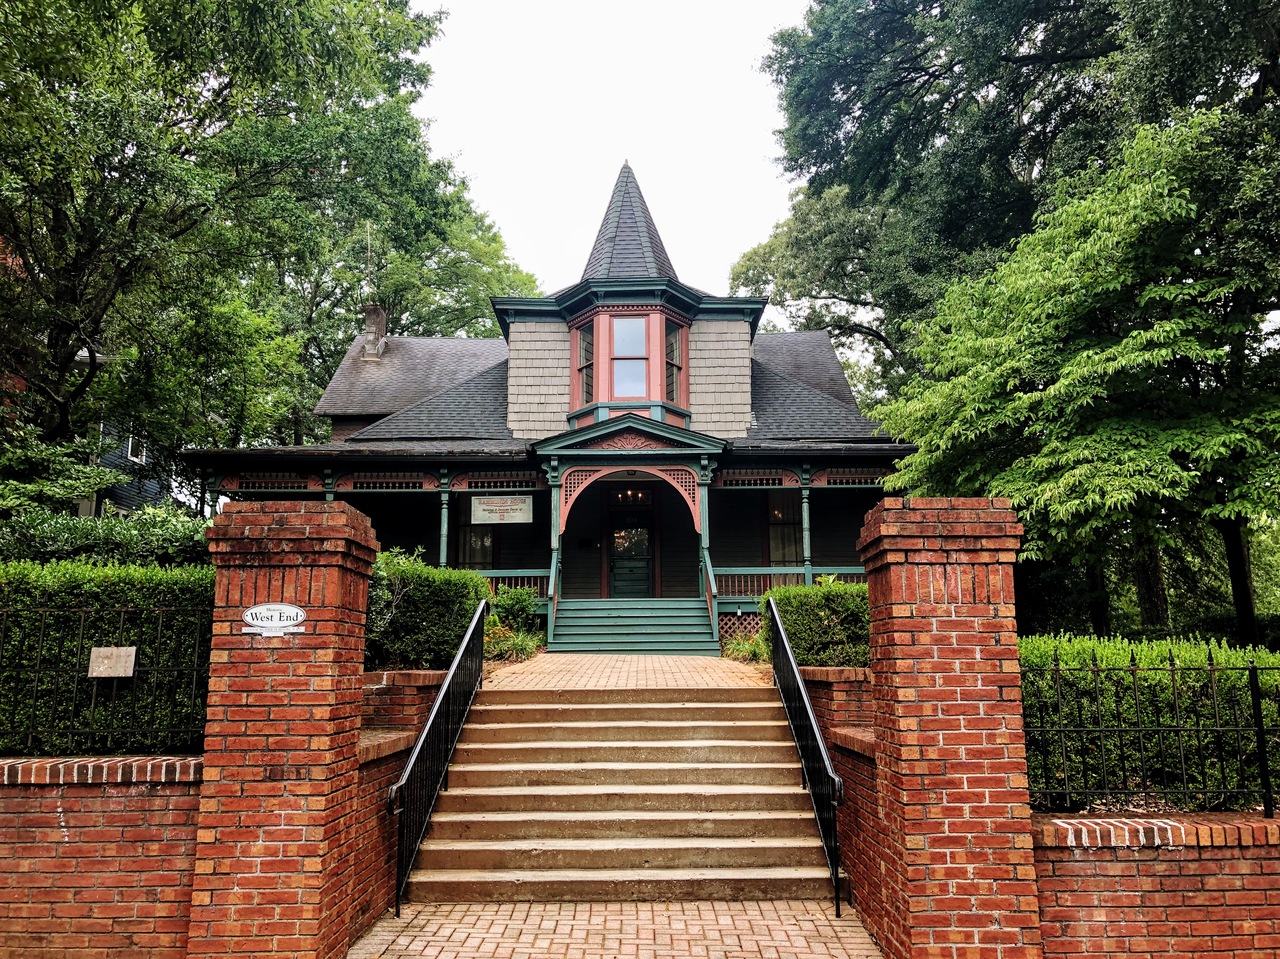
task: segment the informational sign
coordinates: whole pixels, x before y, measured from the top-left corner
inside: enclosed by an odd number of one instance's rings
[[[88,674],[89,678],[126,678],[134,676],[137,647],[93,647],[90,652],[89,669]]]
[[[306,619],[306,611],[292,604],[278,603],[265,603],[250,607],[242,614],[242,618],[247,625],[241,631],[247,633],[256,633],[266,636],[281,636],[291,633],[303,633],[306,629],[301,625]]]
[[[471,524],[500,524],[533,523],[532,495],[515,495],[513,496],[474,496],[471,501]]]

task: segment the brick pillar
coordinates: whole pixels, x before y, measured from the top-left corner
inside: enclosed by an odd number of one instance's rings
[[[377,544],[367,517],[346,504],[333,502],[229,503],[208,533],[217,576],[213,643],[188,954],[266,954],[324,959],[345,954],[348,943],[347,885],[358,771],[358,745],[368,580]],[[250,606],[269,602],[291,603],[306,610],[304,632],[275,637],[243,632],[242,613]]]
[[[868,515],[859,546],[869,578],[874,689],[876,794],[882,827],[880,867],[886,910],[880,937],[892,956],[1018,959],[1042,956],[1028,797],[1012,570],[1022,531],[1008,500],[967,499],[886,499]]]

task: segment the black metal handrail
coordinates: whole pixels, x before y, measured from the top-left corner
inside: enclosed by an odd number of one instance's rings
[[[1168,665],[1140,666],[1134,653],[1128,666],[1099,666],[1095,653],[1088,666],[1062,666],[1055,650],[1051,666],[1022,667],[1023,697],[1031,805],[1040,812],[1075,812],[1092,809],[1142,808],[1217,811],[1262,808],[1265,818],[1274,817],[1275,800],[1271,768],[1280,745],[1280,667],[1217,666],[1210,647],[1206,665],[1180,665],[1171,654]]]
[[[483,625],[488,604],[482,601],[478,606],[434,702],[426,723],[414,746],[402,775],[388,790],[388,809],[397,820],[397,873],[395,907],[397,918],[411,868],[419,847],[426,833],[438,794],[447,783],[447,773],[456,745],[481,682],[483,659]]]
[[[840,917],[840,892],[838,838],[836,809],[843,800],[843,784],[833,767],[775,602],[769,597],[768,607],[774,679],[784,704],[800,757],[804,782],[810,794],[833,884],[836,918]]]

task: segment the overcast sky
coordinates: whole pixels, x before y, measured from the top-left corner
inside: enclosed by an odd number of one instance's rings
[[[727,294],[729,267],[744,251],[766,239],[773,224],[786,216],[790,184],[775,161],[780,151],[774,132],[781,124],[775,89],[759,68],[775,29],[801,23],[809,0],[645,0],[639,4],[599,0],[446,0],[445,33],[426,52],[435,76],[417,111],[431,123],[429,139],[437,155],[451,157],[470,182],[474,201],[498,225],[516,262],[533,273],[548,293],[579,280],[622,162],[629,159],[681,281],[714,294]]]

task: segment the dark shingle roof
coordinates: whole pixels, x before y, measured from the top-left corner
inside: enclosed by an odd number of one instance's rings
[[[409,440],[454,441],[459,439],[493,441],[509,444],[516,444],[507,422],[508,393],[507,388],[508,365],[505,360],[463,382],[425,399],[354,434],[347,442],[354,443],[381,440]]]
[[[433,337],[390,337],[379,360],[365,360],[362,355],[364,339],[359,336],[349,349],[315,409],[316,414],[328,416],[362,416],[395,413],[423,399],[455,386],[506,359],[507,347],[504,340]]]
[[[776,372],[825,394],[843,404],[857,409],[843,369],[835,352],[828,333],[824,331],[806,331],[771,334],[757,334],[752,347],[753,358]]]
[[[859,412],[855,403],[839,402],[825,393],[795,380],[753,359],[752,364],[752,423],[744,440],[735,442],[737,448],[762,448],[795,449],[840,445],[876,438],[876,426]]]
[[[581,280],[664,277],[678,280],[630,165],[624,162]]]

